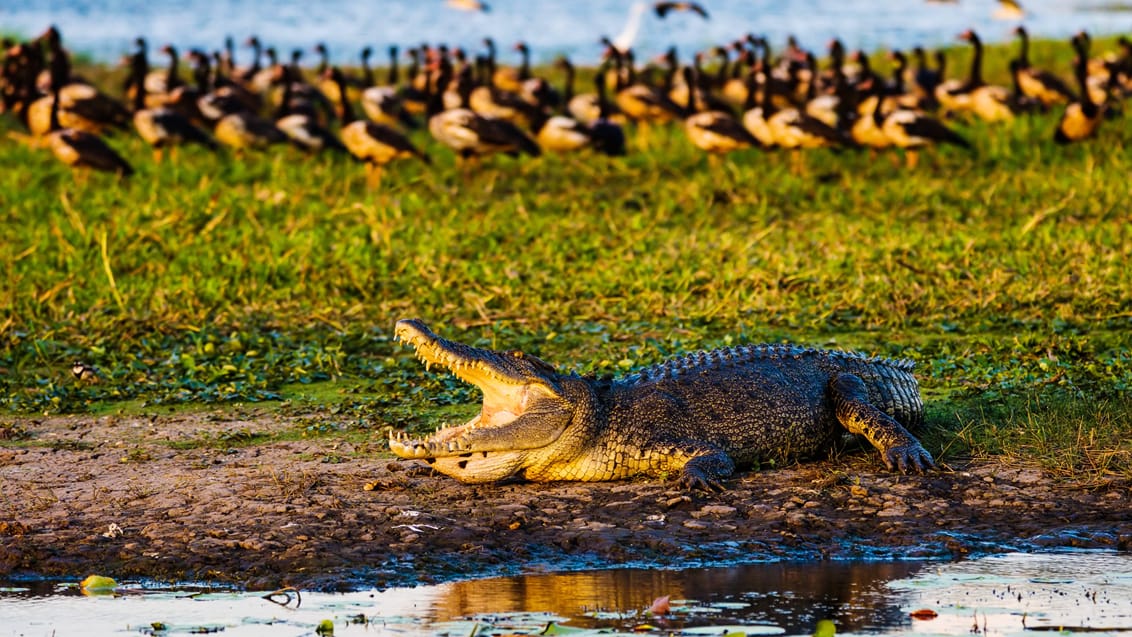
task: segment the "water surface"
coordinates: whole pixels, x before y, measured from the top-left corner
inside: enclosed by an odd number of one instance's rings
[[[565,52],[586,63],[596,60],[601,52],[597,41],[603,35],[614,37],[625,30],[635,3],[623,0],[488,0],[490,13],[469,13],[449,8],[443,0],[273,0],[269,2],[241,0],[0,0],[3,29],[33,36],[50,24],[58,24],[71,47],[111,62],[130,50],[135,37],[143,34],[156,43],[217,49],[228,34],[242,40],[253,33],[285,52],[298,47],[308,50],[318,41],[328,42],[334,63],[353,62],[364,45],[412,44],[441,41],[479,51],[481,38],[491,36],[507,46],[521,39],[529,41],[537,58],[543,60]],[[993,0],[960,0],[953,2],[928,2],[924,0],[703,0],[711,15],[708,21],[686,12],[661,21],[650,12],[643,14],[635,44],[644,55],[653,55],[674,44],[683,54],[751,32],[767,34],[773,42],[783,42],[788,34],[795,34],[805,46],[821,50],[832,37],[841,37],[849,47],[871,50],[883,47],[935,46],[955,42],[956,33],[974,27],[989,41],[1008,39],[1017,20],[995,18],[998,3]],[[1106,34],[1132,32],[1132,5],[1116,0],[1020,0],[1028,12],[1022,21],[1037,36],[1067,38],[1080,29]],[[239,50],[247,63],[248,49]]]
[[[0,636],[152,634],[154,621],[166,628],[156,634],[185,634],[219,630],[225,636],[312,635],[319,621],[332,620],[335,635],[447,635],[538,634],[552,622],[580,637],[594,634],[594,629],[628,631],[637,628],[642,635],[745,633],[749,635],[811,635],[819,620],[832,619],[840,636],[865,634],[1033,637],[1035,631],[1123,635],[1132,634],[1132,555],[1107,552],[1079,552],[1056,554],[1013,554],[952,563],[926,562],[771,564],[677,571],[627,569],[500,578],[345,594],[303,594],[301,607],[280,606],[263,599],[262,594],[184,588],[160,591],[132,585],[124,595],[91,597],[81,595],[74,584],[6,584],[0,590]],[[670,595],[672,612],[658,617],[645,611],[655,598]],[[930,620],[912,619],[912,611],[930,609],[938,615]]]

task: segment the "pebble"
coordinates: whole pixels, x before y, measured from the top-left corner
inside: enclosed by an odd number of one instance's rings
[[[1034,469],[1022,469],[1012,479],[1013,482],[1021,484],[1035,484],[1041,482],[1044,478],[1044,477],[1041,471]]]
[[[616,501],[608,503],[602,506],[606,508],[613,508],[633,505],[637,504],[633,501],[623,500],[621,501]]]
[[[811,526],[811,522],[816,518],[813,515],[801,512],[793,512],[785,516],[785,520],[789,525],[807,527]]]
[[[686,495],[681,495],[681,496],[670,498],[664,502],[666,508],[672,508],[679,505],[684,503],[691,502],[691,498]]]
[[[725,517],[735,514],[737,510],[735,507],[723,505],[707,505],[690,514],[697,519],[709,516]]]

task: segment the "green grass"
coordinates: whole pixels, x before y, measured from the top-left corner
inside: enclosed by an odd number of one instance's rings
[[[398,317],[421,316],[443,335],[482,346],[519,348],[581,373],[625,372],[685,351],[737,343],[780,340],[915,359],[930,406],[933,451],[1034,460],[1056,470],[1132,478],[1132,311],[1132,215],[1129,211],[1132,129],[1124,115],[1104,123],[1098,139],[1062,149],[1051,142],[1057,112],[1003,126],[956,124],[978,146],[975,153],[933,148],[913,174],[866,153],[817,151],[806,155],[806,175],[792,175],[786,154],[749,151],[712,166],[675,129],[662,133],[652,152],[615,160],[596,157],[546,157],[534,162],[495,158],[465,181],[449,153],[418,132],[413,137],[433,155],[435,166],[401,163],[388,171],[380,192],[366,192],[362,168],[352,163],[285,150],[237,159],[184,148],[171,163],[155,164],[140,139],[119,133],[110,142],[133,161],[138,174],[129,182],[103,175],[76,176],[45,152],[5,141],[0,150],[0,408],[15,414],[63,412],[93,413],[183,404],[273,401],[331,406],[357,429],[376,432],[387,426],[422,429],[477,399],[475,390],[447,377],[426,373],[409,352],[390,341]],[[1067,45],[1035,43],[1033,57],[1067,69]],[[77,384],[69,373],[74,358],[100,367],[101,384]],[[1006,54],[992,50],[987,68],[997,68]],[[19,127],[4,115],[0,133]]]

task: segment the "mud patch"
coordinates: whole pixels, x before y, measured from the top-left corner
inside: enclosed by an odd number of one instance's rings
[[[79,577],[95,572],[109,576],[223,582],[260,590],[292,585],[308,589],[340,590],[426,583],[479,576],[628,565],[683,567],[781,559],[940,558],[1055,547],[1132,549],[1129,484],[1089,488],[1049,476],[1035,468],[952,460],[949,469],[924,476],[903,476],[884,472],[873,453],[862,452],[775,470],[739,474],[722,495],[687,493],[661,481],[464,486],[419,464],[394,460],[377,449],[328,437],[305,440],[258,439],[255,435],[302,427],[282,416],[254,413],[132,417],[60,418],[20,421],[32,440],[0,448],[0,575]],[[184,445],[185,441],[211,440],[244,430],[234,445]]]

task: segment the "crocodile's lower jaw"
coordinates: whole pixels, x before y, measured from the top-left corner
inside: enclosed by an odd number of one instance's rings
[[[390,450],[396,455],[403,458],[424,460],[434,470],[466,483],[485,483],[498,481],[514,476],[520,471],[527,456],[528,451],[472,451],[472,446],[465,436],[479,425],[480,415],[467,424],[442,428],[432,435],[422,439],[393,435],[389,441]]]
[[[438,472],[454,478],[464,483],[487,483],[496,482],[516,475],[522,469],[527,453],[522,451],[497,451],[493,452],[477,452],[451,456],[425,459],[431,468]]]

